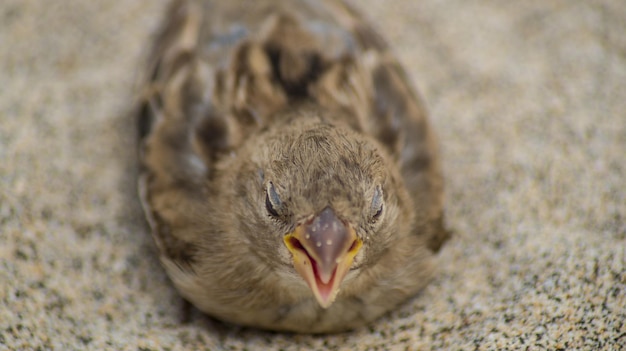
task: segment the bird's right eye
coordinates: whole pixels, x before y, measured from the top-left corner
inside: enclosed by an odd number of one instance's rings
[[[381,216],[383,212],[384,204],[383,192],[381,187],[377,186],[372,200],[371,209],[371,218],[373,222],[378,221]]]
[[[274,217],[279,217],[278,210],[282,207],[282,203],[280,199],[272,182],[269,182],[266,191],[266,197],[265,202],[266,208],[269,214]]]

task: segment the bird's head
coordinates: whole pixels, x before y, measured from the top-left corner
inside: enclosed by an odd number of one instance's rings
[[[380,145],[348,129],[325,123],[315,123],[308,125],[290,126],[272,135],[250,149],[251,160],[242,176],[234,180],[240,190],[238,194],[246,200],[238,221],[246,227],[240,230],[246,233],[257,254],[275,270],[304,280],[322,308],[327,308],[332,304],[341,288],[375,261],[390,243],[394,234],[408,214],[402,211],[407,197],[396,170]]]

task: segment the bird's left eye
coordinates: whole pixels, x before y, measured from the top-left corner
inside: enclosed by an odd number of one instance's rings
[[[269,182],[266,191],[266,196],[265,203],[268,213],[274,217],[278,217],[279,213],[278,212],[282,205],[281,201],[272,182]]]
[[[381,216],[383,212],[384,203],[383,194],[382,188],[378,185],[375,190],[374,195],[372,200],[371,209],[372,219],[373,221],[377,221]]]

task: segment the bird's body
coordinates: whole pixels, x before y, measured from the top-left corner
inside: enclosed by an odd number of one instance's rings
[[[224,321],[267,329],[315,333],[347,330],[366,324],[412,296],[426,284],[433,273],[433,256],[448,236],[442,225],[442,182],[434,137],[420,103],[383,40],[349,7],[339,1],[308,0],[192,1],[175,1],[168,10],[164,27],[151,52],[148,74],[140,103],[141,166],[140,187],[142,200],[164,267],[182,295],[201,310]]]

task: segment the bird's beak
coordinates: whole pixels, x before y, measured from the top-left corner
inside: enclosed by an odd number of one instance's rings
[[[296,270],[305,280],[314,294],[321,307],[326,308],[331,305],[339,291],[339,286],[343,280],[362,245],[362,241],[358,239],[354,230],[351,226],[345,224],[338,218],[330,207],[326,208],[312,219],[296,227],[295,232],[285,235],[284,240],[285,244],[293,256],[294,266]]]

